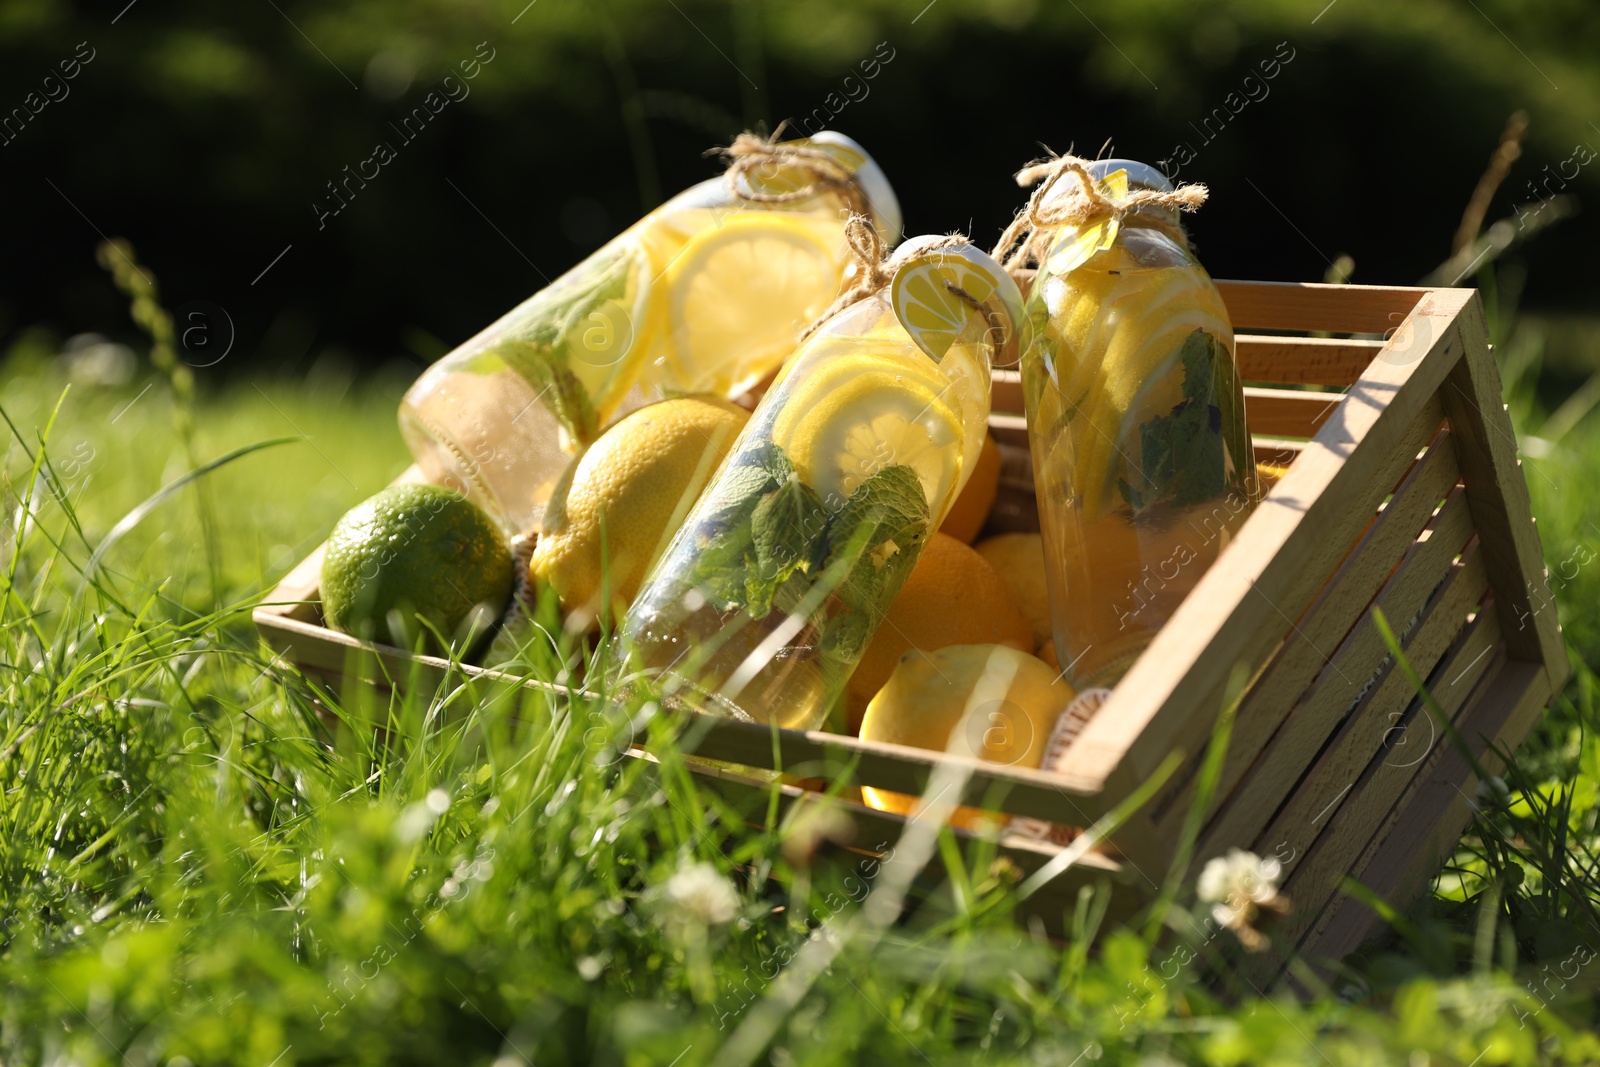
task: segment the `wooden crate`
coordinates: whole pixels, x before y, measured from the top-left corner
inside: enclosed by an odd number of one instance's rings
[[[1436,727],[1380,638],[1372,609],[1382,608],[1415,670],[1490,774],[1501,766],[1491,747],[1518,747],[1569,673],[1513,436],[1475,291],[1253,282],[1218,282],[1239,334],[1238,354],[1257,457],[1291,465],[1052,773],[967,761],[963,802],[998,796],[1007,813],[1084,827],[1110,812],[1176,751],[1181,769],[1114,836],[1107,853],[1091,853],[1027,903],[1048,922],[1058,922],[1081,885],[1109,878],[1117,913],[1125,914],[1156,893],[1168,871],[1193,799],[1196,773],[1234,676],[1245,680],[1218,788],[1205,814],[1193,865],[1238,846],[1283,860],[1294,911],[1274,936],[1277,945],[1328,958],[1346,954],[1378,928],[1377,916],[1338,888],[1350,874],[1399,907],[1424,888],[1465,827],[1476,782],[1466,760]],[[706,718],[685,739],[704,758],[828,778],[854,765],[854,783],[917,794],[949,756],[819,732],[786,731]],[[321,626],[316,586],[320,549],[293,571],[254,617],[267,643],[307,671],[347,675],[355,656],[367,656],[365,673],[443,672],[447,664],[361,644]],[[1006,461],[990,531],[1037,528],[1020,388],[1015,372],[996,371],[992,423]],[[765,809],[772,785],[708,770],[708,782],[753,813]],[[1002,852],[1027,873],[1045,865],[1060,849],[1013,835],[1002,839]],[[865,840],[895,839],[905,820],[853,804]],[[784,803],[803,800],[804,791],[785,786]],[[1270,980],[1281,957],[1254,970]]]

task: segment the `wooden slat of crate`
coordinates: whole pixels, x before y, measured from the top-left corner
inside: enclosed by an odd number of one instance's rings
[[[1308,438],[1314,436],[1344,399],[1344,394],[1313,391],[1280,389],[1263,387],[1247,387],[1244,391],[1248,421],[1252,432],[1272,436]]]
[[[1248,382],[1259,381],[1286,384],[1318,385],[1342,387],[1354,384],[1383,347],[1383,341],[1239,334],[1236,338],[1236,359],[1240,380]]]
[[[1510,657],[1545,664],[1551,673],[1549,688],[1558,693],[1570,671],[1556,613],[1535,611],[1529,594],[1545,585],[1545,567],[1512,427],[1501,397],[1498,372],[1490,349],[1480,307],[1475,301],[1464,310],[1460,325],[1467,343],[1465,359],[1449,374],[1440,391],[1451,425],[1459,430],[1457,450],[1475,522],[1491,572],[1496,575],[1497,601]],[[1524,626],[1522,620],[1531,618],[1532,626]]]
[[[1020,371],[1013,369],[998,369],[991,372],[991,418],[997,414],[1013,415],[1021,418],[1025,413],[1025,405],[1022,391]],[[1025,431],[1025,421],[1014,424],[1021,426]]]
[[[1002,449],[1003,462],[1001,478],[1003,483],[1009,483],[1033,493],[1032,467],[1029,455],[1026,423],[1023,416],[995,414],[990,418],[990,430]],[[1307,442],[1302,440],[1282,439],[1264,433],[1255,435],[1252,441],[1255,461],[1287,466],[1303,452]]]
[[[1266,437],[1313,437],[1344,399],[1344,394],[1298,389],[1269,389],[1260,385],[1245,388],[1245,417],[1250,423],[1251,434],[1260,434]],[[1027,419],[1019,414],[996,413],[989,417],[989,426],[998,441],[1012,445],[1026,445]]]
[[[1226,849],[1227,843],[1253,839],[1309,765],[1318,760],[1325,743],[1379,670],[1384,670],[1389,656],[1368,607],[1364,605],[1341,642],[1330,650],[1313,682],[1298,696],[1284,700],[1292,709],[1246,768],[1236,764],[1233,772],[1240,785],[1210,822],[1198,854],[1202,859]],[[1398,631],[1427,604],[1441,581],[1450,574],[1452,561],[1473,534],[1464,498],[1457,493],[1429,527],[1430,536],[1413,547],[1400,567],[1389,576],[1375,602]]]
[[[1315,385],[1345,387],[1354,384],[1383,349],[1383,341],[1242,334],[1235,339],[1240,381],[1295,385]],[[996,370],[992,377],[991,404],[994,412],[1020,414],[1024,411],[1019,372],[1012,369]],[[1252,431],[1262,433],[1272,433],[1256,427],[1254,408],[1249,413]]]
[[[1460,477],[1447,430],[1441,430],[1428,445],[1428,450],[1408,474],[1303,618],[1299,619],[1281,651],[1241,703],[1208,818],[1227,801],[1289,713],[1294,708],[1318,674],[1328,669],[1329,654],[1336,653],[1348,633],[1366,617],[1368,606],[1390,580],[1399,559],[1414,550],[1415,542]],[[1192,791],[1191,775],[1155,800],[1157,816],[1163,820],[1185,818]],[[1458,504],[1465,518],[1464,499]]]
[[[995,412],[990,418],[989,427],[999,443],[1013,446],[1024,450],[1028,448],[1027,428],[1025,417],[1020,414],[1012,415]]]
[[[1377,855],[1382,844],[1403,826],[1402,839],[1431,838],[1434,830],[1412,806],[1415,798],[1441,790],[1462,791],[1470,799],[1475,787],[1470,770],[1418,700],[1397,727],[1409,735],[1434,736],[1426,756],[1411,767],[1398,767],[1392,748],[1378,754],[1360,788],[1347,798],[1325,834],[1312,849],[1297,858],[1283,887],[1295,910],[1274,935],[1281,949],[1249,963],[1250,976],[1264,986],[1285,966],[1287,948],[1335,959],[1350,949],[1341,949],[1339,938],[1370,936],[1375,925],[1373,913],[1348,917],[1338,930],[1331,923],[1343,897],[1340,887],[1346,875],[1378,873]],[[1438,706],[1477,751],[1482,745],[1474,719],[1482,720],[1483,701],[1506,695],[1500,684],[1508,669],[1525,684],[1535,681],[1522,674],[1519,664],[1505,659],[1497,621],[1485,615],[1475,621],[1436,672],[1445,682],[1434,695]],[[1385,772],[1410,772],[1397,796],[1387,790],[1365,791],[1373,780],[1402,776]],[[1489,718],[1506,721],[1520,699],[1514,694],[1508,703],[1489,713]],[[1425,863],[1428,877],[1435,873],[1443,854],[1436,849]],[[1399,858],[1399,870],[1415,871],[1416,857]],[[1452,843],[1457,839],[1464,819],[1450,829]]]
[[[1478,779],[1466,759],[1449,741],[1442,741],[1380,830],[1353,865],[1352,875],[1391,905],[1403,910],[1427,885],[1454,848],[1470,819]],[[1487,678],[1456,725],[1486,773],[1499,775],[1505,768],[1496,748],[1514,749],[1530,731],[1554,693],[1548,688],[1548,675],[1541,665],[1517,661],[1490,653]],[[1340,894],[1334,898],[1300,948],[1313,959],[1337,960],[1360,947],[1382,923],[1363,902]]]
[[[1063,759],[1063,771],[1086,781],[1100,773],[1110,793],[1127,796],[1173,750],[1195,753],[1203,747],[1219,711],[1221,692],[1235,664],[1244,664],[1252,675],[1262,667],[1369,520],[1377,501],[1361,504],[1374,482],[1393,486],[1424,441],[1416,433],[1420,416],[1438,410],[1437,389],[1461,355],[1464,340],[1454,321],[1474,297],[1460,291],[1436,291],[1424,296],[1384,359],[1375,360],[1272,493],[1258,508],[1223,558],[1201,580]]]
[[[1274,330],[1387,335],[1396,329],[1431,291],[1407,287],[1347,286],[1304,283],[1244,282],[1218,279],[1216,283],[1236,330]]]
[[[1000,445],[1002,466],[996,500],[979,538],[1007,532],[1039,532],[1039,523],[1031,461],[1026,442],[1026,430],[1021,417],[993,416],[990,424]],[[1306,442],[1259,437],[1253,440],[1254,459],[1258,463],[1267,463],[1287,467],[1302,453]]]
[[[1253,438],[1254,459],[1258,463],[1268,463],[1286,467],[1299,457],[1306,445],[1306,441],[1273,439],[1258,436]]]
[[[1109,811],[1097,779],[1082,783],[1066,775],[1050,774],[900,745],[869,741],[823,731],[777,731],[767,725],[698,716],[679,740],[685,751],[704,758],[751,766],[771,766],[776,750],[784,767],[808,764],[855,765],[854,782],[910,795],[921,795],[935,769],[955,763],[965,766],[971,773],[959,797],[961,803],[976,804],[997,787],[1008,790],[1003,810],[1019,815],[1085,827]]]
[[[1293,846],[1308,850],[1322,827],[1331,826],[1348,789],[1402,721],[1415,697],[1410,682],[1391,660],[1379,665],[1383,675],[1347,716],[1272,821],[1255,839],[1259,842],[1289,841]],[[1467,625],[1468,614],[1480,603],[1489,586],[1482,559],[1473,551],[1453,567],[1444,587],[1435,595],[1418,627],[1402,644],[1407,660],[1421,677],[1428,677]]]

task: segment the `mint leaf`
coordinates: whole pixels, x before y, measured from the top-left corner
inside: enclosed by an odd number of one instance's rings
[[[507,364],[531,385],[572,438],[581,445],[590,443],[599,435],[598,417],[589,394],[577,377],[557,355],[556,350],[540,349],[527,341],[503,341],[495,350]]]
[[[769,505],[761,522],[770,529],[766,536],[768,565],[764,567],[757,544],[757,510],[793,479],[793,467],[781,448],[770,442],[763,443],[732,458],[709,491],[696,535],[697,556],[693,583],[724,612],[743,608],[759,619],[769,613],[777,589],[793,570],[779,577],[780,568],[774,565],[780,545],[772,509]]]
[[[835,616],[824,627],[821,638],[821,647],[825,657],[849,663],[853,662],[863,654],[870,641],[874,621],[882,621],[854,612],[847,612]]]
[[[856,490],[830,522],[822,580],[838,582],[833,591],[844,610],[829,625],[823,637],[823,652],[844,660],[855,660],[865,649],[868,637],[910,573],[928,535],[931,517],[921,482],[914,469],[901,463],[882,468]],[[862,617],[861,625],[841,621],[849,613]]]
[[[747,600],[746,576],[754,564],[754,544],[748,515],[732,514],[725,525],[715,519],[702,523],[695,536],[696,556],[690,584],[701,591],[720,613],[739,609]]]
[[[588,264],[588,269],[568,273],[528,301],[521,310],[526,324],[484,354],[498,357],[537,391],[566,430],[580,444],[590,443],[600,432],[592,390],[616,377],[627,355],[607,356],[603,366],[580,362],[575,368],[572,351],[591,324],[591,317],[607,302],[625,303],[629,281],[636,268],[636,254],[625,245]]]
[[[748,452],[742,452],[732,457],[707,492],[705,507],[707,515],[715,517],[751,509],[759,499],[789,479],[794,473],[792,464],[780,447],[769,441],[764,441]]]
[[[1231,359],[1223,343],[1202,329],[1195,329],[1185,340],[1179,354],[1184,373],[1183,398],[1165,415],[1155,417],[1140,426],[1140,478],[1137,486],[1119,478],[1118,491],[1137,513],[1165,500],[1178,507],[1190,506],[1221,495],[1228,483],[1228,451],[1239,446],[1237,441],[1224,442],[1224,426],[1234,426],[1234,436],[1243,437],[1242,401],[1235,384]]]
[[[796,574],[809,568],[812,557],[812,544],[824,532],[829,515],[817,493],[792,474],[787,480],[763,496],[752,512],[751,519],[754,559],[745,579],[748,610],[755,619],[763,618],[771,609],[775,593]]]
[[[813,544],[828,524],[829,514],[819,495],[795,475],[764,497],[756,507],[752,516],[753,534],[758,563],[764,573],[770,571],[776,582],[782,582],[796,571],[809,566]]]
[[[575,339],[581,340],[581,332],[591,325],[590,316],[609,301],[625,304],[629,282],[637,267],[638,253],[625,243],[608,250],[603,249],[579,268],[569,272],[538,293],[519,309],[526,325],[518,329],[516,336],[538,348],[556,352],[564,363],[571,354],[571,347]]]

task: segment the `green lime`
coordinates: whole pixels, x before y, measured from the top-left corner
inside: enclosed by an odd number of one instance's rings
[[[475,505],[454,491],[427,484],[405,484],[385,489],[344,515],[328,539],[321,574],[322,607],[326,625],[349,634],[410,649],[426,646],[437,652],[440,638],[462,653],[504,613],[513,587],[513,556],[499,528]]]

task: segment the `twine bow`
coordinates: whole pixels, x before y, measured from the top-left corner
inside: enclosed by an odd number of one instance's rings
[[[969,238],[959,233],[920,237],[902,244],[891,257],[886,257],[886,248],[878,231],[868,215],[855,214],[847,221],[844,231],[847,244],[854,257],[856,270],[853,280],[817,318],[802,333],[800,340],[805,341],[825,322],[839,312],[890,284],[897,268],[908,259],[945,249],[970,244]],[[1008,335],[1008,326],[992,309],[953,283],[945,283],[950,292],[983,318],[988,326],[992,358],[1003,346]]]
[[[838,194],[851,214],[871,215],[871,205],[855,171],[822,148],[777,140],[786,126],[787,122],[781,124],[769,138],[748,131],[740,134],[727,147],[711,150],[729,160],[725,176],[732,193],[740,199],[754,203],[777,204],[796,202],[829,192]],[[811,179],[807,185],[787,192],[761,192],[753,182],[739,180],[759,168],[773,175],[779,167],[799,169]]]
[[[1062,225],[1081,226],[1108,218],[1116,218],[1121,225],[1158,229],[1185,247],[1189,246],[1181,225],[1163,212],[1144,210],[1150,208],[1166,208],[1194,212],[1205,202],[1209,192],[1203,184],[1185,184],[1170,192],[1139,188],[1116,200],[1104,194],[1086,168],[1087,160],[1069,155],[1038,161],[1015,173],[1017,184],[1025,188],[1043,179],[997,243],[992,256],[1009,271],[1040,265],[1055,230]],[[1076,185],[1062,188],[1060,196],[1050,198],[1058,183],[1070,176]]]
[[[844,236],[855,261],[855,273],[853,278],[828,307],[802,333],[800,340],[804,341],[827,320],[840,311],[888,285],[893,278],[893,271],[886,261],[886,250],[882,237],[868,214],[853,212],[844,227]]]

